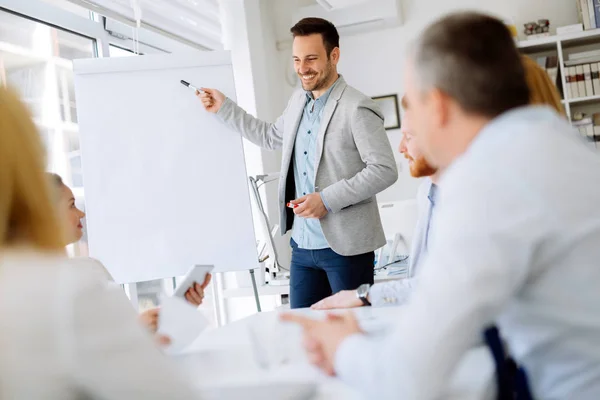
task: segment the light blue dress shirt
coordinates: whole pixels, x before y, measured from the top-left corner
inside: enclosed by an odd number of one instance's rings
[[[419,189],[417,197],[419,220],[416,224],[413,242],[409,259],[410,265],[410,276],[408,279],[396,280],[378,283],[372,286],[369,291],[369,299],[373,306],[379,306],[398,305],[406,302],[417,281],[415,278],[419,269],[420,263],[424,260],[427,253],[429,241],[429,233],[432,229],[435,210],[437,186],[427,177]]]
[[[316,173],[315,168],[317,152],[317,143],[323,111],[332,90],[339,81],[339,79],[322,95],[315,100],[311,91],[306,91],[306,102],[296,136],[294,151],[294,174],[296,199],[315,192],[315,185]],[[299,248],[309,250],[324,249],[330,247],[325,237],[318,219],[312,218],[304,218],[296,216],[293,223],[292,238],[297,243]],[[329,208],[321,192],[321,197],[327,209]]]

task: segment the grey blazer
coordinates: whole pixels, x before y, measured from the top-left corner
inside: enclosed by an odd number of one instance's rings
[[[336,253],[347,256],[370,252],[384,245],[385,241],[375,195],[393,184],[397,179],[397,170],[392,150],[383,125],[383,116],[374,101],[350,86],[340,76],[340,80],[332,90],[323,112],[317,143],[317,150],[315,186],[317,192],[322,192],[331,211],[319,221],[326,239]],[[299,88],[291,97],[283,114],[273,123],[264,122],[248,114],[231,100],[226,98],[217,115],[226,125],[257,145],[272,150],[282,148],[282,161],[279,188],[279,201],[281,234],[292,228],[294,214],[285,204],[296,197],[293,173],[293,153],[297,131],[306,101],[305,91]]]

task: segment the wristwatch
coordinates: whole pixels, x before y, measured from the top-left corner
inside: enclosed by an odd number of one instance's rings
[[[362,302],[364,306],[371,306],[371,304],[367,298],[369,293],[369,290],[371,285],[367,283],[360,285],[356,291],[357,295],[357,298]]]

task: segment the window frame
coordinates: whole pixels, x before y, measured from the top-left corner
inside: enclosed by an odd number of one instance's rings
[[[62,30],[76,34],[94,41],[94,56],[98,58],[110,57],[110,45],[115,46],[124,50],[134,52],[134,43],[130,36],[126,34],[126,30],[131,29],[131,36],[133,36],[133,29],[123,24],[114,35],[106,29],[107,23],[106,18],[90,10],[89,18],[73,13],[56,5],[39,0],[0,0],[0,12],[5,12]],[[178,52],[183,51],[202,51],[171,38],[160,35],[141,27],[136,33],[138,41],[137,51],[142,54]],[[138,290],[135,282],[123,285],[124,290],[130,299],[136,310],[138,309]],[[177,278],[168,278],[161,281],[167,292],[171,292]],[[117,20],[114,24],[111,19],[110,27],[120,26]]]
[[[0,10],[12,13],[59,29],[66,30],[96,41],[96,57],[110,57],[109,44],[128,50],[133,51],[133,41],[128,37],[118,37],[110,34],[106,27],[107,22],[106,18],[90,11],[89,19],[40,0],[0,0]],[[141,27],[137,32],[139,43],[140,52],[148,54],[152,53],[188,51],[202,51],[171,38],[160,35]],[[108,23],[112,26],[118,26],[118,21],[109,20]],[[122,24],[123,29],[128,29],[126,25]],[[118,33],[124,33],[120,28]]]

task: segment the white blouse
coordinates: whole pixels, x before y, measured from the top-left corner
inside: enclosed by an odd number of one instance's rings
[[[122,399],[192,399],[199,395],[156,346],[150,334],[138,323],[136,314],[122,290],[116,286],[107,284],[105,271],[101,264],[91,259],[70,259],[33,253],[12,253],[0,255],[0,399],[55,399],[65,400],[81,398]]]

